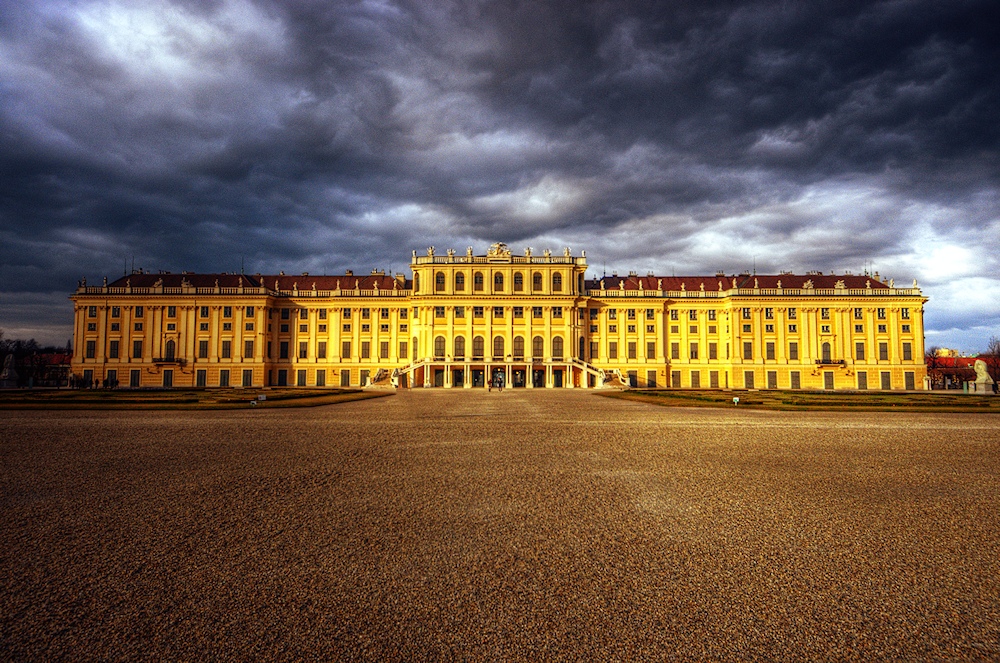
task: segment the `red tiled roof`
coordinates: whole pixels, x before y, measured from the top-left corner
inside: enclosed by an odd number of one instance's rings
[[[296,287],[300,290],[311,290],[314,283],[317,290],[353,289],[373,290],[377,284],[379,290],[392,290],[396,281],[392,276],[382,275],[266,275],[261,277],[264,286],[274,290],[276,282],[278,290],[291,290]],[[396,289],[406,289],[410,287],[410,282],[406,281],[402,284],[396,285]]]
[[[224,288],[237,287],[241,284],[245,287],[253,287],[264,286],[268,288],[288,291],[296,287],[300,290],[311,290],[314,283],[317,290],[335,290],[338,286],[342,289],[352,289],[356,287],[365,290],[373,290],[377,284],[379,290],[392,290],[396,281],[392,276],[382,275],[259,275],[241,274],[143,273],[123,276],[109,285],[115,287],[152,287],[158,284],[164,287],[181,287],[183,283],[202,288],[219,286]],[[406,280],[395,287],[398,289],[409,289],[412,281]]]
[[[603,279],[605,290],[619,289],[632,290],[645,290],[678,291],[683,290],[691,291],[704,289],[717,291],[721,289],[728,290],[733,289],[734,279],[737,288],[777,288],[779,281],[782,288],[801,288],[810,280],[814,288],[822,289],[833,288],[842,280],[845,288],[852,289],[870,288],[875,289],[888,289],[888,285],[866,275],[795,275],[791,274],[771,275],[750,275],[724,276],[606,276],[602,279],[586,280],[586,288],[599,290]]]
[[[129,285],[133,287],[153,287],[159,282],[164,287],[181,287],[183,281],[194,287],[213,287],[217,284],[221,287],[238,287],[242,278],[243,287],[256,287],[260,285],[255,275],[222,273],[218,274],[162,273],[142,273],[126,275],[121,277],[109,285],[115,287],[125,287]]]

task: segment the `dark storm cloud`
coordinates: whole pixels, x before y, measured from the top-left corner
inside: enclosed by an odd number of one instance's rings
[[[0,7],[0,290],[12,294],[66,292],[81,275],[115,274],[132,260],[150,269],[324,271],[381,267],[402,270],[412,248],[477,245],[499,240],[538,247],[570,244],[612,267],[700,272],[745,269],[860,269],[870,263],[939,288],[976,277],[1000,291],[998,225],[998,10],[991,2],[774,3],[684,2],[275,2],[236,0],[136,3],[83,1],[7,3]],[[939,324],[968,330],[997,322],[1000,300],[982,300],[978,318],[957,311]],[[3,317],[20,317],[10,304]]]

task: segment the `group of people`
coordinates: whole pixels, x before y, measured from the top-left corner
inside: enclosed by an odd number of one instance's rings
[[[497,372],[493,377],[489,384],[489,390],[491,393],[494,388],[499,392],[503,392],[504,382],[504,374]]]

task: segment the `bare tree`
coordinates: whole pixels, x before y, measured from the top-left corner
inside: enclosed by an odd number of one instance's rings
[[[1000,336],[992,336],[988,342],[986,352],[979,356],[986,362],[988,371],[990,375],[994,380],[1000,382]]]

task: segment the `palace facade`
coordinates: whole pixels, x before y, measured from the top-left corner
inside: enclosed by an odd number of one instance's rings
[[[82,282],[72,297],[75,318],[72,372],[77,379],[133,387],[395,386],[412,387],[477,388],[497,379],[514,388],[569,388],[613,386],[686,388],[890,390],[925,389],[923,306],[927,300],[916,286],[899,288],[876,275],[754,274],[695,276],[615,275],[588,281],[586,255],[571,252],[515,255],[502,244],[494,244],[486,254],[413,252],[410,280],[401,274],[286,275],[134,273],[96,287]]]

